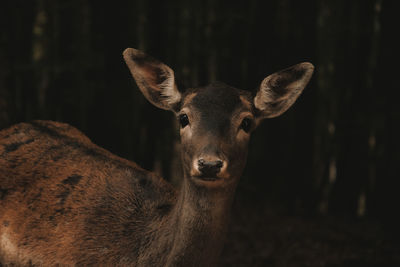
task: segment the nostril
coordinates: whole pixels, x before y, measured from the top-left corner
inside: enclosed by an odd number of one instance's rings
[[[223,164],[224,163],[220,160],[219,160],[215,162],[215,166],[218,168],[222,168]]]
[[[199,159],[198,162],[199,167],[203,167],[205,164],[205,160],[203,159]]]
[[[223,165],[223,163],[221,160],[211,161],[206,161],[203,159],[199,159],[198,162],[198,168],[200,172],[204,175],[215,175],[220,172],[221,169]]]

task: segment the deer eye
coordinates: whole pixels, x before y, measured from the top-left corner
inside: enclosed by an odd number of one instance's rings
[[[186,127],[189,123],[189,119],[187,115],[186,114],[183,114],[179,115],[179,120],[181,127],[182,128]]]
[[[244,130],[247,134],[250,130],[252,125],[252,120],[248,118],[244,118],[240,126],[240,128]]]

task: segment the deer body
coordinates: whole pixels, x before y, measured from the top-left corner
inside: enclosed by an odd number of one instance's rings
[[[127,49],[124,53],[125,60],[140,89],[148,100],[159,108],[174,111],[181,125],[182,159],[184,178],[180,189],[176,190],[160,177],[139,167],[134,163],[116,156],[92,143],[88,138],[76,129],[66,124],[48,121],[38,121],[18,124],[0,132],[0,264],[45,266],[60,265],[165,266],[211,266],[215,264],[223,245],[223,240],[228,221],[229,211],[236,187],[245,163],[249,136],[263,118],[277,116],[291,106],[311,77],[312,65],[306,62],[269,76],[263,82],[255,95],[220,83],[181,91],[176,87],[173,71],[167,66],[134,49]]]
[[[187,216],[181,214],[189,208],[183,194],[178,202],[176,191],[161,178],[150,172],[145,171],[133,163],[117,157],[90,142],[82,133],[68,125],[54,122],[38,121],[19,124],[3,132],[0,152],[2,156],[0,162],[1,169],[0,242],[1,259],[5,262],[18,262],[23,265],[33,264],[44,265],[64,264],[69,265],[90,265],[95,263],[152,266],[162,266],[171,252],[178,225],[182,224],[181,219],[187,220]],[[207,221],[202,221],[202,212],[198,212],[181,230],[186,231],[198,224],[199,238],[203,238],[201,232],[211,217],[207,216]],[[189,238],[186,233],[182,233],[181,239]],[[186,260],[173,258],[169,261],[178,260]]]

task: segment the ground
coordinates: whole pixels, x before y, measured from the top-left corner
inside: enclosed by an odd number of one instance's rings
[[[255,203],[239,192],[236,197],[232,213],[232,218],[225,247],[221,257],[219,266],[254,266],[299,267],[303,266],[316,267],[383,267],[400,266],[400,242],[398,237],[394,235],[377,220],[354,218],[347,218],[331,216],[294,216],[279,214],[275,211],[268,202],[261,202]]]

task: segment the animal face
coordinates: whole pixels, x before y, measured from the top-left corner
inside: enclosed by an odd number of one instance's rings
[[[176,113],[180,124],[180,131],[182,147],[182,160],[184,171],[195,179],[205,181],[213,181],[233,179],[240,176],[245,164],[247,152],[247,147],[251,131],[255,128],[255,119],[254,108],[251,103],[251,93],[231,87],[222,83],[214,83],[205,87],[197,88],[188,90],[184,95],[180,110]]]
[[[246,161],[248,143],[250,134],[263,119],[279,116],[287,110],[296,100],[310,79],[314,68],[311,63],[301,63],[267,76],[253,94],[247,91],[237,89],[222,83],[213,83],[208,86],[183,90],[177,87],[173,70],[164,64],[135,49],[129,48],[122,54],[139,88],[147,99],[156,106],[162,109],[174,111],[179,121],[182,149],[182,160],[185,176],[191,178],[198,183],[212,185],[235,182],[240,177]]]

